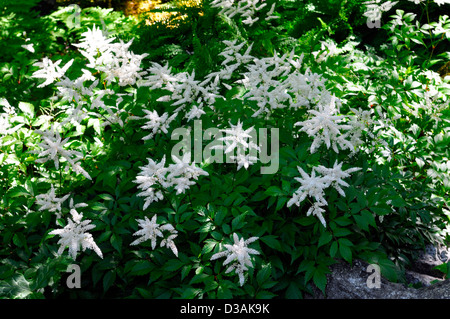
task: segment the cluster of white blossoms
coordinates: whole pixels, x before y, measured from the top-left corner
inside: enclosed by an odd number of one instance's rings
[[[233,235],[234,244],[225,244],[224,246],[226,250],[217,253],[212,256],[210,260],[212,261],[219,258],[226,257],[225,261],[223,263],[224,266],[230,264],[224,273],[229,273],[234,270],[239,277],[239,282],[242,287],[245,281],[244,272],[253,266],[250,254],[259,255],[259,252],[256,250],[248,247],[248,243],[249,244],[259,239],[258,237],[252,237],[246,240],[242,238],[240,240],[238,236],[235,232]]]
[[[160,248],[165,246],[171,249],[175,256],[178,256],[178,251],[176,246],[173,240],[177,237],[177,231],[172,225],[167,223],[162,225],[157,223],[157,217],[156,213],[150,221],[147,217],[137,220],[138,224],[141,229],[133,234],[135,236],[141,236],[129,245],[137,245],[145,241],[150,240],[153,251],[156,246],[158,237],[163,238],[160,244]],[[169,232],[169,234],[165,239],[163,231]]]
[[[171,118],[181,112],[185,111],[185,117],[188,121],[200,118],[202,114],[205,114],[204,107],[207,106],[211,108],[218,97],[220,97],[218,84],[219,78],[217,75],[214,79],[208,78],[201,82],[195,79],[195,70],[190,75],[188,72],[172,73],[171,69],[168,65],[162,66],[154,62],[148,70],[148,75],[141,81],[139,81],[139,86],[147,86],[153,89],[161,88],[170,91],[171,95],[164,95],[156,100],[160,102],[171,102],[171,105],[177,106]],[[188,111],[186,108],[188,105],[192,107]]]
[[[82,34],[81,42],[75,45],[88,62],[74,81],[65,75],[73,60],[60,67],[61,60],[54,62],[47,58],[35,65],[41,67],[32,76],[46,80],[37,87],[43,87],[55,83],[57,94],[55,98],[64,103],[65,121],[45,132],[39,131],[42,141],[37,162],[53,161],[57,170],[63,163],[69,163],[74,171],[92,179],[80,164],[82,153],[66,149],[70,139],[62,139],[58,130],[68,123],[78,126],[87,118],[97,117],[104,126],[115,123],[123,127],[125,120],[140,120],[145,121],[141,128],[150,132],[142,140],[152,139],[157,134],[169,134],[171,123],[180,115],[188,121],[201,118],[209,108],[213,111],[216,99],[226,99],[220,95],[223,88],[231,90],[235,84],[243,87],[243,92],[231,97],[253,102],[246,104],[253,108],[253,117],[270,117],[273,111],[281,108],[306,109],[310,117],[304,121],[300,121],[295,124],[312,139],[311,152],[315,152],[322,144],[338,153],[340,149],[354,151],[361,142],[361,133],[365,128],[358,119],[370,119],[369,114],[359,113],[353,117],[339,114],[340,101],[327,90],[324,77],[309,70],[301,72],[303,56],[296,56],[294,50],[281,56],[276,52],[270,57],[258,58],[252,55],[252,44],[236,41],[223,41],[224,49],[219,55],[223,58],[220,69],[201,79],[196,78],[195,71],[174,73],[168,64],[162,65],[154,63],[145,71],[140,66],[147,54],[137,55],[130,51],[131,41],[127,43],[117,40],[95,26]],[[191,154],[186,152],[183,158],[172,156],[173,163],[166,166],[166,156],[159,161],[148,158],[148,164],[141,167],[134,181],[139,191],[137,196],[144,198],[143,211],[152,203],[164,199],[165,190],[172,190],[178,195],[186,192],[201,177],[209,174],[191,161]],[[320,166],[313,168],[311,176],[298,167],[301,177],[294,178],[301,184],[286,206],[299,205],[308,197],[315,200],[306,215],[316,215],[326,227],[324,216],[326,203],[324,190],[331,186],[344,197],[343,187],[349,187],[344,180],[360,168],[342,169],[342,164],[337,163],[331,168]],[[219,131],[226,134],[218,140],[225,143],[211,148],[222,149],[237,165],[237,169],[249,167],[257,162],[260,149],[256,142],[256,132],[253,126],[244,130],[244,123],[240,121]],[[71,218],[63,229],[54,230],[50,233],[61,236],[59,254],[68,246],[70,255],[75,259],[79,250],[92,249],[102,258],[102,253],[88,231],[95,227],[76,210],[88,206],[83,203],[74,205],[72,199],[69,205]],[[166,102],[175,107],[173,113],[143,109],[144,116],[130,116],[121,106],[124,99],[113,90],[106,87],[110,85],[148,87],[150,91],[161,90],[166,94],[158,98],[157,102]],[[215,0],[210,3],[229,19],[239,16],[244,24],[251,26],[260,19],[269,20],[279,18],[274,14],[275,3],[270,7],[262,0]],[[253,237],[246,240],[233,233],[234,244],[224,245],[225,250],[213,255],[211,261],[225,256],[226,273],[236,271],[241,287],[245,281],[244,273],[254,266],[250,255],[259,255],[258,251],[247,246],[259,238]],[[151,218],[137,219],[139,229],[133,235],[139,237],[130,244],[134,246],[150,239],[152,249],[156,248],[159,238],[161,247],[167,247],[178,257],[178,251],[174,241],[178,233],[171,224],[158,224],[156,214]],[[49,193],[36,196],[39,211],[48,210],[56,213],[57,218],[61,217],[62,204],[68,199],[69,195],[58,198],[52,185]],[[326,55],[316,55],[320,61],[338,52],[335,46],[323,42],[323,49],[328,51]],[[115,106],[108,105],[108,100],[115,100]]]
[[[10,117],[16,115],[15,110],[9,103],[6,99],[0,99],[0,105],[3,105],[3,111],[0,115],[0,136],[3,135],[8,135],[13,133],[19,129],[24,125],[22,124],[12,126],[10,122]]]
[[[143,112],[147,114],[143,117],[133,116],[129,116],[128,119],[139,120],[143,119],[147,120],[146,124],[141,129],[147,130],[151,130],[150,134],[142,138],[144,140],[148,140],[153,138],[157,134],[161,132],[168,134],[168,129],[171,122],[176,118],[178,114],[176,113],[169,117],[168,111],[159,117],[157,111],[151,111],[143,109]]]
[[[56,214],[57,219],[61,218],[62,204],[69,198],[70,194],[65,195],[61,198],[56,197],[55,190],[53,185],[51,185],[51,188],[49,192],[44,194],[40,194],[36,196],[36,203],[39,207],[39,211],[42,211],[47,210],[50,212],[55,212]]]
[[[450,0],[434,0],[432,1],[436,3],[436,4],[440,6],[444,4],[450,4]],[[418,4],[426,2],[426,0],[407,0],[409,1],[415,3],[413,4]]]
[[[366,126],[360,126],[358,122],[354,127],[355,121],[349,122],[344,122],[345,119],[351,116],[338,115],[338,110],[336,106],[336,97],[333,95],[330,102],[326,104],[318,104],[315,108],[307,111],[313,116],[304,121],[300,121],[294,124],[294,126],[301,126],[300,131],[304,131],[308,136],[314,139],[309,152],[313,153],[324,143],[329,150],[330,146],[336,153],[339,153],[339,148],[343,150],[347,149],[354,153],[357,145],[362,144],[362,141],[358,138],[361,136],[361,132]],[[357,132],[354,134],[350,134],[353,132]]]
[[[325,198],[325,189],[329,187],[335,188],[341,196],[345,197],[345,193],[341,187],[347,187],[350,185],[342,179],[349,177],[352,172],[360,170],[360,168],[351,168],[346,170],[342,170],[342,164],[336,161],[333,168],[327,168],[321,165],[314,167],[310,175],[305,172],[301,167],[297,167],[302,177],[295,177],[295,179],[302,184],[294,193],[292,198],[288,201],[287,206],[288,208],[294,204],[298,206],[308,197],[312,198],[316,201],[314,203],[307,212],[307,216],[311,215],[316,216],[320,220],[324,227],[326,227],[326,221],[322,214],[325,210],[322,208],[328,204]],[[316,172],[322,175],[320,176],[316,176]]]
[[[237,171],[242,167],[248,169],[249,165],[253,165],[258,161],[257,152],[260,151],[260,147],[252,140],[256,140],[255,131],[254,126],[244,130],[240,119],[236,125],[230,124],[231,128],[227,129],[223,129],[220,131],[226,133],[226,137],[220,137],[218,141],[224,141],[226,145],[216,145],[210,148],[213,149],[221,149],[225,148],[225,154],[236,154],[234,155],[230,155],[230,159],[238,164]]]
[[[226,80],[231,79],[232,75],[237,71],[239,67],[244,66],[247,70],[239,74],[241,78],[235,82],[243,85],[246,91],[242,96],[236,96],[236,98],[245,99],[257,102],[258,109],[254,112],[253,117],[264,115],[269,116],[274,109],[287,108],[292,108],[297,109],[303,107],[311,108],[313,105],[330,103],[332,98],[331,93],[326,89],[325,80],[321,75],[312,72],[308,68],[303,74],[300,70],[303,59],[303,55],[299,56],[295,55],[294,51],[280,56],[275,51],[273,56],[260,59],[251,55],[250,52],[252,47],[251,43],[246,49],[244,53],[239,53],[244,50],[245,42],[238,44],[234,41],[224,41],[226,47],[220,55],[226,59],[222,62],[223,67],[220,71],[214,72],[209,75],[210,78],[218,76],[220,80]],[[221,82],[227,89],[231,89],[231,85]],[[341,103],[337,99],[336,103]]]
[[[126,43],[120,40],[119,43],[112,42],[116,39],[110,36],[109,38],[105,31],[95,27],[82,34],[82,41],[74,46],[80,48],[80,53],[88,59],[89,63],[87,67],[95,69],[105,74],[105,80],[108,84],[117,81],[120,86],[133,85],[147,73],[140,66],[142,61],[148,54],[138,55],[129,50],[133,40]]]
[[[382,15],[382,13],[391,10],[393,6],[395,6],[398,2],[399,1],[391,2],[393,1],[375,0],[365,1],[364,3],[366,7],[366,11],[363,15],[372,20],[373,21],[377,21],[381,19]]]
[[[53,125],[51,130],[43,131],[39,130],[35,130],[35,132],[41,135],[42,143],[37,144],[42,150],[40,151],[36,150],[32,150],[29,152],[38,154],[39,158],[35,161],[38,163],[43,163],[53,159],[53,161],[56,169],[59,169],[60,165],[60,158],[64,158],[66,162],[70,163],[73,170],[76,174],[81,174],[88,179],[91,180],[90,176],[81,166],[79,162],[82,158],[82,153],[74,150],[65,150],[64,145],[68,142],[68,138],[63,140],[58,132]],[[70,167],[66,166],[65,168],[66,170]]]
[[[73,59],[68,62],[62,67],[58,66],[63,60],[59,60],[53,63],[49,58],[45,57],[41,62],[37,62],[32,65],[37,66],[41,68],[33,73],[32,77],[45,79],[45,81],[36,87],[40,88],[44,87],[53,83],[54,81],[63,77],[68,69],[73,63]]]
[[[209,175],[206,171],[196,166],[194,162],[189,165],[191,153],[186,153],[183,158],[172,156],[173,164],[169,164],[168,167],[165,167],[165,155],[162,160],[158,163],[149,158],[149,162],[146,166],[140,167],[141,171],[137,176],[134,182],[138,184],[138,189],[143,190],[136,196],[144,197],[144,210],[154,201],[162,200],[164,197],[162,191],[154,188],[159,184],[164,190],[172,187],[176,190],[176,194],[184,193],[184,192],[196,183],[192,180],[196,180],[202,175]]]
[[[366,7],[366,11],[365,11],[364,15],[373,21],[376,21],[381,19],[383,12],[386,12],[392,9],[398,2],[398,1],[371,0],[365,2],[364,3]],[[432,0],[439,6],[446,4],[450,4],[450,0]],[[412,2],[417,5],[422,4],[422,3],[426,4],[430,1],[424,0],[409,0],[407,1]]]
[[[267,6],[267,4],[260,0],[215,0],[211,2],[211,6],[217,8],[221,8],[220,14],[222,14],[231,19],[235,16],[239,16],[243,19],[242,23],[250,26],[260,19],[257,15],[258,11]],[[278,16],[273,15],[275,7],[275,2],[267,13],[265,19],[266,21],[279,18]]]
[[[73,203],[73,199],[71,199],[70,206],[70,213],[72,218],[67,217],[67,224],[64,228],[51,231],[49,234],[54,235],[58,235],[61,237],[57,243],[61,245],[57,252],[60,256],[64,251],[67,246],[69,248],[67,253],[75,260],[81,247],[82,251],[89,249],[94,250],[100,258],[103,258],[102,252],[95,242],[92,235],[87,231],[95,228],[95,225],[91,225],[91,220],[82,220],[83,214],[78,212],[76,209],[80,207],[87,207],[88,205],[84,203],[80,203],[75,205]]]

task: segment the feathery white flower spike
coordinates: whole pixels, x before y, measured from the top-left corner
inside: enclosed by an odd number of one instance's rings
[[[51,84],[57,79],[62,78],[67,70],[72,64],[74,60],[73,59],[66,63],[64,67],[58,67],[62,60],[59,60],[54,63],[46,57],[41,62],[37,62],[32,65],[40,67],[40,69],[34,72],[31,77],[38,78],[42,78],[46,81],[36,87],[41,88]]]
[[[54,129],[54,126],[52,126],[51,130],[43,131],[38,130],[34,131],[42,135],[41,136],[43,142],[38,144],[44,150],[38,154],[39,159],[35,161],[41,163],[51,160],[54,160],[55,168],[59,170],[59,156],[66,158],[68,161],[75,154],[79,154],[79,152],[65,150],[63,147],[69,139],[67,138],[63,140],[62,139],[58,131]]]
[[[302,168],[298,166],[298,170],[302,177],[300,178],[297,177],[294,179],[301,183],[301,185],[295,192],[293,198],[288,201],[287,208],[295,204],[300,207],[300,203],[308,196],[314,198],[318,202],[324,205],[327,205],[327,202],[324,197],[325,194],[324,191],[329,185],[328,179],[321,176],[316,176],[315,171],[312,171],[311,176],[306,173]]]
[[[61,218],[62,203],[70,196],[69,194],[64,196],[61,198],[57,198],[55,192],[53,185],[51,185],[51,188],[49,192],[45,194],[41,194],[36,196],[36,204],[40,206],[38,211],[42,211],[47,210],[50,212],[55,212],[57,217],[57,219]]]
[[[157,223],[157,215],[155,214],[150,221],[146,216],[144,219],[138,219],[138,224],[141,229],[133,234],[135,236],[141,236],[129,245],[137,245],[145,241],[150,240],[151,242],[151,246],[153,250],[156,248],[158,236],[159,237],[163,238],[160,244],[160,248],[165,246],[171,249],[174,254],[178,257],[178,251],[176,246],[173,240],[178,236],[178,232],[171,224],[167,224],[161,225]],[[170,233],[168,237],[164,238],[163,231],[167,231]]]
[[[72,207],[71,211],[72,219],[67,217],[68,224],[62,229],[53,230],[48,234],[57,235],[61,237],[57,243],[61,245],[58,251],[58,255],[62,255],[66,247],[69,247],[68,253],[75,261],[81,246],[82,251],[89,249],[94,250],[100,258],[103,258],[102,252],[95,242],[91,234],[86,231],[90,230],[96,227],[90,224],[91,220],[86,220],[82,221],[83,214],[76,211],[74,207],[80,204],[73,206],[73,201],[70,202]],[[81,206],[85,207],[85,203]]]
[[[141,219],[137,220],[138,224],[141,229],[133,234],[135,236],[141,236],[129,245],[136,245],[148,240],[150,240],[152,249],[155,249],[157,241],[157,237],[164,237],[159,227],[160,225],[156,222],[157,218],[157,215],[154,215],[152,219],[150,220],[145,216],[143,220]]]
[[[239,282],[242,287],[245,281],[244,271],[248,270],[248,267],[253,267],[250,255],[252,254],[257,255],[261,254],[257,250],[247,247],[247,245],[259,239],[258,237],[252,237],[244,241],[243,237],[240,240],[238,236],[235,232],[233,235],[234,243],[233,245],[225,244],[224,246],[226,250],[213,255],[210,260],[212,261],[219,258],[226,257],[225,262],[224,260],[223,265],[227,265],[232,263],[227,269],[224,273],[228,273],[234,270],[239,277]]]
[[[338,164],[337,159],[334,164],[333,168],[327,168],[321,165],[314,168],[317,172],[323,175],[327,178],[328,185],[334,187],[338,192],[341,196],[345,197],[345,193],[340,186],[347,187],[350,185],[342,179],[350,177],[350,173],[356,172],[361,169],[357,167],[348,169],[344,171],[342,169],[342,163]]]

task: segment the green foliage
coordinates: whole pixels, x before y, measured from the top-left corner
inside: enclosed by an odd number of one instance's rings
[[[387,35],[385,45],[376,50],[357,38],[365,23],[361,1],[277,1],[276,14],[284,18],[271,21],[260,20],[251,27],[222,15],[206,0],[200,8],[163,8],[158,11],[175,11],[188,16],[172,28],[162,22],[147,26],[144,15],[140,22],[111,10],[96,8],[81,9],[79,26],[74,26],[70,12],[62,8],[48,16],[40,17],[10,3],[0,6],[0,49],[3,53],[0,62],[0,94],[16,109],[16,114],[7,117],[14,130],[3,134],[0,126],[0,298],[257,298],[303,298],[315,286],[325,293],[330,266],[339,261],[351,263],[356,259],[378,264],[387,280],[404,282],[404,271],[413,252],[429,242],[447,242],[448,208],[445,203],[450,187],[449,164],[450,120],[448,79],[435,72],[449,61],[444,41],[450,37],[448,17],[438,16],[442,32],[436,22],[417,22],[412,15],[401,10],[378,32]],[[303,131],[293,137],[294,125],[308,114],[306,108],[276,109],[268,118],[254,117],[255,100],[234,98],[247,90],[240,85],[223,91],[224,98],[218,99],[202,118],[203,129],[214,127],[225,129],[241,120],[247,128],[279,128],[279,168],[276,174],[261,174],[262,162],[236,171],[236,165],[199,164],[209,175],[203,176],[185,193],[178,194],[172,189],[164,190],[164,200],[153,203],[144,210],[144,202],[134,181],[149,157],[158,161],[165,156],[170,162],[170,151],[176,143],[165,133],[143,141],[148,132],[128,116],[145,116],[144,110],[173,113],[177,107],[157,100],[169,93],[165,90],[108,83],[101,74],[94,74],[100,85],[115,92],[105,99],[108,105],[120,105],[122,112],[115,123],[108,122],[105,109],[64,127],[60,135],[71,139],[66,148],[82,152],[82,167],[89,172],[90,180],[71,170],[56,169],[53,162],[38,163],[34,150],[42,140],[35,131],[48,129],[52,123],[67,120],[66,102],[52,99],[56,90],[50,87],[38,89],[32,74],[39,68],[32,65],[46,56],[63,60],[61,66],[73,58],[73,65],[67,74],[71,79],[79,76],[86,63],[73,44],[79,42],[82,33],[94,26],[104,26],[114,36],[127,41],[134,38],[130,49],[137,54],[148,53],[142,64],[144,69],[154,62],[171,66],[174,72],[194,72],[198,80],[222,68],[224,40],[253,43],[251,54],[260,58],[290,53],[304,54],[303,63],[297,72],[315,71],[326,79],[326,88],[342,101],[338,114],[351,114],[354,109],[371,112],[370,117],[359,121],[371,128],[362,138],[364,143],[355,155],[347,151],[336,152],[322,148],[311,155],[312,139]],[[57,237],[49,232],[65,225],[71,209],[68,199],[62,204],[61,219],[47,209],[39,210],[36,196],[47,193],[53,184],[58,198],[70,193],[75,203],[87,203],[82,216],[92,221],[95,241],[103,253],[103,259],[90,250],[83,252],[75,262],[81,267],[82,289],[70,289],[65,286],[68,265],[75,263],[67,254],[58,255]],[[348,178],[344,197],[334,188],[326,188],[326,228],[316,216],[306,214],[313,204],[309,198],[296,207],[287,205],[298,187],[299,167],[309,172],[320,165],[331,168],[336,161],[361,169]],[[245,274],[245,284],[240,286],[234,272],[227,272],[227,266],[210,258],[232,243],[234,232],[243,238],[260,237],[249,246],[261,253],[252,257],[253,266]],[[153,248],[149,240],[132,247],[140,218],[156,215],[160,224],[170,223],[176,228],[178,257],[170,249]],[[170,127],[196,128],[184,119],[176,118]],[[34,45],[34,53],[23,49],[28,37]],[[245,69],[242,65],[228,82],[232,84]],[[275,1],[267,1],[266,13]],[[200,146],[204,148],[211,142],[204,140]],[[33,7],[36,2],[28,1],[27,8]]]

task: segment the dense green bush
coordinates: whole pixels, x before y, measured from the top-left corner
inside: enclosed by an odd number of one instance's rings
[[[75,7],[62,8],[46,17],[27,16],[22,9],[6,5],[1,8],[1,46],[5,53],[1,60],[0,167],[0,296],[4,298],[301,298],[315,286],[325,293],[329,266],[340,260],[351,263],[355,258],[378,264],[388,280],[404,282],[404,273],[413,252],[428,243],[447,242],[449,175],[449,79],[436,72],[449,61],[445,42],[450,36],[448,16],[438,16],[436,21],[425,21],[394,6],[395,15],[377,31],[387,36],[384,45],[375,50],[360,32],[366,23],[361,1],[331,1],[328,7],[319,2],[271,1],[249,8],[249,17],[219,8],[220,1],[205,1],[203,7],[181,10],[188,15],[173,29],[162,23],[149,26],[110,10],[89,7],[80,10],[79,20],[74,20]],[[67,288],[68,266],[75,264],[81,267],[81,289]],[[216,159],[231,159],[229,150],[247,152],[223,164]],[[421,10],[431,13],[436,3],[426,3]],[[172,155],[180,153],[189,154],[183,160]],[[213,144],[225,147],[211,150]]]

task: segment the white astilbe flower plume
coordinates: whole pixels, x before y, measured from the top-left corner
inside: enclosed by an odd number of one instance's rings
[[[301,126],[300,132],[301,131],[307,132],[308,136],[315,138],[314,139],[309,152],[313,153],[324,143],[329,150],[330,146],[337,153],[339,153],[338,145],[342,149],[354,150],[355,146],[347,139],[349,132],[344,132],[352,129],[353,127],[347,124],[342,124],[345,116],[341,115],[337,115],[336,102],[336,98],[333,96],[329,104],[324,104],[326,105],[319,104],[318,109],[314,109],[307,111],[313,115],[309,120],[296,122],[294,126]]]
[[[326,205],[328,204],[324,197],[325,194],[324,191],[329,185],[328,177],[327,179],[322,176],[316,176],[315,170],[312,171],[311,176],[306,173],[302,168],[298,166],[297,168],[301,175],[301,178],[295,176],[295,180],[296,180],[302,184],[295,192],[292,198],[287,202],[287,208],[295,204],[300,207],[300,203],[309,196],[315,199],[319,203]]]
[[[36,87],[40,88],[44,87],[52,83],[57,79],[62,78],[67,70],[72,64],[74,60],[71,60],[62,67],[58,67],[62,60],[59,60],[54,63],[46,57],[41,62],[37,62],[32,65],[40,67],[40,69],[34,72],[31,77],[38,78],[42,78],[46,81]]]
[[[58,131],[52,126],[51,130],[44,131],[36,130],[34,131],[41,135],[42,142],[37,145],[43,149],[42,151],[33,150],[29,152],[33,153],[37,153],[39,158],[35,161],[38,163],[43,163],[53,159],[53,161],[56,169],[59,169],[60,165],[60,157],[64,158],[72,167],[73,171],[77,173],[77,174],[81,174],[88,179],[92,180],[91,179],[90,175],[84,170],[78,162],[82,157],[82,153],[74,150],[65,150],[64,145],[70,140],[67,138],[63,140],[62,139]],[[66,166],[66,171],[68,168]]]
[[[342,179],[350,177],[350,174],[361,169],[356,167],[348,169],[344,171],[342,169],[342,163],[338,163],[336,159],[333,168],[327,168],[321,165],[314,167],[310,177],[300,166],[298,169],[301,175],[301,178],[297,177],[294,179],[301,183],[301,185],[294,193],[292,198],[288,201],[287,206],[288,208],[294,204],[299,206],[308,196],[316,200],[307,212],[307,216],[314,215],[319,219],[324,227],[326,227],[326,222],[322,213],[326,211],[322,207],[328,206],[328,204],[324,197],[325,193],[324,190],[329,187],[335,188],[341,196],[345,197],[345,193],[342,187],[347,187],[350,185]],[[324,176],[316,176],[316,172],[323,175]]]
[[[341,196],[345,197],[345,193],[340,186],[347,187],[350,185],[342,179],[350,177],[350,174],[357,171],[361,169],[357,167],[351,168],[344,171],[343,172],[342,167],[343,163],[338,163],[336,159],[333,168],[327,168],[321,165],[314,168],[317,172],[323,175],[327,178],[328,185],[334,187],[338,192]]]
[[[238,236],[235,232],[233,235],[234,243],[233,245],[225,244],[224,246],[226,250],[213,255],[210,260],[212,261],[219,258],[226,257],[223,265],[227,265],[231,263],[225,272],[228,273],[234,270],[239,277],[239,281],[241,286],[244,284],[245,280],[244,275],[244,271],[248,270],[248,267],[253,267],[250,255],[253,254],[258,255],[259,253],[257,250],[247,247],[247,245],[257,240],[259,237],[252,237],[246,240],[242,238],[240,240]]]
[[[39,211],[42,211],[47,210],[50,212],[55,212],[57,216],[57,219],[61,218],[61,211],[62,207],[61,206],[66,199],[70,196],[69,194],[64,196],[61,198],[57,198],[55,192],[53,185],[51,185],[51,188],[49,192],[45,194],[41,194],[36,196],[36,204],[41,207],[39,207]]]
[[[60,256],[64,251],[66,247],[69,247],[68,254],[75,260],[81,247],[82,251],[89,249],[94,250],[100,258],[103,258],[102,252],[95,242],[91,234],[86,231],[90,230],[96,227],[90,224],[91,220],[82,220],[83,214],[76,211],[76,207],[88,206],[85,204],[82,205],[78,204],[74,206],[71,200],[71,211],[72,219],[67,217],[68,224],[62,229],[53,230],[48,234],[57,235],[61,237],[57,243],[61,245],[57,252]]]
[[[322,213],[326,211],[321,207],[325,206],[323,204],[319,202],[315,202],[309,209],[307,212],[307,216],[310,216],[311,214],[319,219],[323,226],[326,227],[326,221]]]
[[[227,129],[221,129],[222,132],[226,133],[226,136],[219,138],[220,141],[224,141],[226,145],[225,154],[229,153],[233,151],[238,148],[243,148],[244,150],[251,149],[255,149],[259,150],[259,147],[251,140],[252,136],[250,134],[254,129],[254,127],[251,127],[245,130],[243,128],[243,124],[239,120],[236,125],[230,124],[231,128]],[[214,148],[223,148],[223,145],[219,145]]]
[[[157,215],[155,214],[150,221],[147,217],[137,220],[140,229],[133,234],[135,236],[141,236],[129,245],[137,245],[145,241],[150,240],[151,242],[151,246],[153,250],[156,248],[158,236],[159,237],[163,238],[160,244],[160,247],[165,247],[170,248],[175,255],[178,256],[178,251],[173,240],[177,237],[177,232],[171,224],[167,224],[161,225],[157,223]],[[163,231],[169,231],[169,235],[166,239],[164,236]]]
[[[81,39],[80,43],[73,45],[81,49],[81,52],[93,57],[111,50],[111,44],[115,39],[114,37],[108,38],[106,33],[102,30],[94,25],[92,29],[89,29],[85,32],[81,34]]]
[[[144,117],[130,116],[129,119],[138,120],[143,119],[147,120],[146,124],[141,129],[147,130],[151,130],[150,134],[141,139],[146,140],[153,138],[157,134],[161,132],[168,134],[168,129],[170,124],[176,117],[179,113],[175,113],[169,117],[169,114],[166,112],[160,116],[158,115],[157,111],[149,111],[144,109],[143,111],[147,114]]]
[[[147,71],[147,75],[139,84],[139,86],[148,86],[150,90],[153,90],[163,88],[173,92],[176,84],[178,80],[176,76],[172,74],[171,69],[167,63],[163,66],[155,62],[152,62],[151,67]]]
[[[230,159],[238,164],[238,171],[242,166],[246,169],[251,165],[256,163],[258,159],[257,156],[257,152],[260,151],[260,147],[252,141],[256,139],[255,135],[250,134],[254,131],[254,126],[244,130],[243,125],[239,120],[236,125],[230,124],[231,128],[227,129],[221,129],[220,131],[227,134],[223,137],[218,138],[219,141],[225,142],[225,145],[216,145],[211,147],[211,149],[225,149],[225,154],[231,153]],[[245,153],[249,152],[249,154]]]
[[[267,4],[260,0],[238,0],[240,1],[232,0],[215,0],[211,2],[211,6],[215,8],[219,8],[222,10],[218,13],[224,15],[230,19],[235,16],[239,16],[244,20],[241,22],[250,26],[260,19],[256,16],[258,11],[267,6]],[[265,20],[275,19],[279,17],[273,15],[275,7],[275,2],[267,13]]]
[[[38,158],[35,162],[42,163],[53,159],[56,169],[59,169],[60,162],[59,157],[62,157],[70,161],[72,156],[81,156],[80,152],[69,150],[64,149],[64,145],[70,140],[67,138],[63,140],[60,135],[59,132],[52,127],[51,130],[44,131],[36,130],[35,132],[41,135],[42,143],[37,144],[44,150],[40,152],[34,150],[33,153],[38,153],[39,160]]]
[[[176,191],[176,195],[183,193],[193,185],[196,183],[192,180],[196,180],[202,175],[208,176],[209,174],[202,169],[196,166],[194,162],[189,165],[190,153],[186,153],[182,159],[175,156],[172,156],[174,163],[165,168],[165,155],[159,164],[149,158],[149,162],[146,166],[140,167],[141,171],[134,182],[138,184],[138,189],[143,190],[136,196],[144,197],[144,211],[152,202],[164,199],[161,190],[154,187],[161,187],[165,189],[173,187]]]
[[[74,45],[79,48],[82,55],[88,59],[87,67],[96,69],[98,71],[102,72],[105,76],[104,80],[109,84],[117,81],[119,86],[133,85],[142,80],[142,78],[147,72],[141,69],[140,65],[142,61],[148,54],[137,55],[129,50],[133,40],[126,43],[120,40],[119,43],[112,43],[116,38],[108,38],[108,35],[94,25],[94,27],[83,33],[81,42]]]

